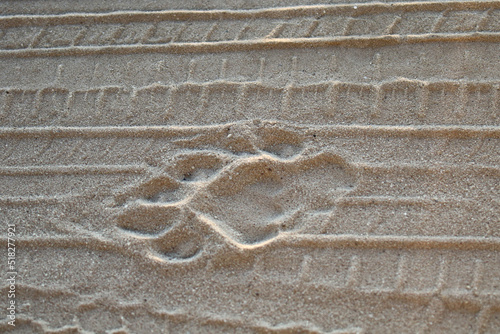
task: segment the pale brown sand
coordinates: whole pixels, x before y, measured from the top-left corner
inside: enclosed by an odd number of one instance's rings
[[[0,1],[0,216],[4,228],[1,247],[7,249],[7,224],[15,225],[16,267],[16,327],[7,324],[10,285],[3,279],[1,294],[3,315],[0,332],[33,333],[500,333],[500,1],[382,2],[332,0],[250,1],[85,1]],[[6,279],[8,253],[4,252],[2,270]]]

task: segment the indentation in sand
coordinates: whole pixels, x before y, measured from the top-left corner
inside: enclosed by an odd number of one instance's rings
[[[153,177],[148,181],[119,196],[129,196],[129,201],[123,202],[117,220],[117,227],[128,235],[148,242],[148,247],[154,256],[164,259],[186,260],[195,257],[203,249],[204,238],[198,230],[210,231],[232,245],[259,247],[282,233],[299,233],[310,224],[318,224],[318,217],[328,217],[334,214],[337,200],[354,189],[358,182],[355,171],[338,155],[325,152],[313,155],[304,152],[301,137],[291,132],[282,131],[273,133],[264,131],[259,137],[262,141],[257,145],[262,147],[260,155],[226,155],[211,151],[186,152],[174,157],[161,168],[160,176]],[[189,219],[192,224],[185,224]]]

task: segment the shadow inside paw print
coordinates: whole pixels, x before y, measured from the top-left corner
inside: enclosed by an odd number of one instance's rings
[[[249,159],[222,175],[213,182],[198,196],[194,196],[191,205],[198,212],[209,218],[237,242],[245,244],[255,244],[273,238],[281,232],[299,230],[304,222],[302,213],[319,212],[333,212],[335,208],[335,201],[349,192],[354,188],[357,182],[356,176],[341,159],[334,155],[321,154],[314,157],[289,161],[281,161],[270,157]]]

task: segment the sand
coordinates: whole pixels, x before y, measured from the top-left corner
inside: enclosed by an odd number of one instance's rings
[[[0,332],[25,333],[500,333],[500,1],[460,1],[380,2],[339,0],[243,1],[87,1],[0,1],[0,215],[3,226],[2,309]]]

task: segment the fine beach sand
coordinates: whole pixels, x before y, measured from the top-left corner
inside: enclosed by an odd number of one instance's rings
[[[1,0],[0,9],[0,217],[3,225],[2,248],[7,250],[7,226],[15,226],[15,298],[9,298],[7,254],[4,250],[0,333],[96,333],[117,334],[156,333],[500,333],[500,1],[458,1],[272,0],[264,2],[235,0],[199,1],[137,1]],[[9,324],[7,305],[15,299],[15,327]]]

